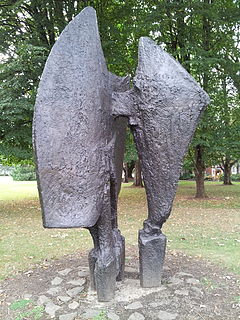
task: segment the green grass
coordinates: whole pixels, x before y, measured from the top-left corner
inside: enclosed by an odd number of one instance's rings
[[[5,177],[0,177],[0,249],[0,279],[4,278],[7,276],[15,274],[17,271],[27,269],[38,263],[44,262],[44,260],[57,259],[65,254],[69,254],[79,250],[83,250],[91,248],[92,244],[91,238],[86,230],[82,229],[44,229],[42,226],[40,205],[39,204],[36,182],[14,182],[10,179],[5,179]]]
[[[37,185],[36,181],[13,181],[11,177],[1,177],[0,175],[0,205],[2,201],[13,201],[27,199],[36,199],[38,195],[37,189]]]
[[[206,185],[209,198],[205,200],[194,200],[195,182],[180,181],[171,216],[162,229],[168,238],[168,249],[173,250],[179,250],[193,256],[202,257],[211,261],[225,266],[236,273],[240,274],[240,195],[240,184],[236,183],[232,186],[224,186],[220,183],[207,181]],[[0,177],[0,279],[12,275],[19,271],[31,268],[36,264],[44,263],[44,260],[57,259],[67,254],[89,250],[92,246],[92,241],[88,231],[81,229],[43,229],[41,219],[41,212],[38,200],[36,182],[14,182],[4,177]],[[123,185],[120,195],[119,204],[119,225],[122,233],[126,238],[126,246],[137,245],[137,235],[147,214],[147,208],[145,192],[144,188],[133,188],[130,183]]]
[[[220,183],[210,182],[206,182],[206,187],[209,197],[207,200],[197,200],[193,198],[195,190],[195,182],[191,181],[180,181],[171,216],[163,227],[163,232],[168,236],[168,248],[172,250],[180,250],[190,255],[204,258],[227,267],[236,273],[240,275],[240,210],[238,210],[240,197],[240,184],[238,183],[232,186],[224,186]],[[119,205],[121,230],[126,238],[126,243],[137,244],[137,230],[142,227],[142,221],[147,217],[147,209],[145,193],[144,189],[132,188],[130,184],[124,184],[121,191]]]
[[[10,304],[9,309],[15,311],[15,315],[14,320],[23,320],[27,319],[36,320],[40,319],[42,316],[44,311],[44,307],[42,306],[36,306],[32,300],[23,299],[21,300],[15,301]]]
[[[23,300],[14,301],[10,306],[11,311],[12,310],[16,310],[23,309],[29,304],[33,302],[33,301],[25,299],[21,299]]]
[[[107,312],[103,310],[104,311],[101,311],[98,315],[93,318],[93,320],[109,320],[109,318],[107,316]]]
[[[186,207],[191,206],[189,207],[206,208],[225,208],[227,209],[232,208],[236,208],[240,209],[240,182],[236,182],[230,186],[224,186],[222,182],[205,182],[206,190],[208,197],[207,199],[201,201],[194,199],[195,193],[195,181],[179,181],[179,187],[177,191],[176,199],[175,204],[176,207]]]

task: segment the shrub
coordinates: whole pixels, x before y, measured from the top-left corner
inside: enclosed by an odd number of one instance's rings
[[[240,174],[235,174],[231,175],[231,180],[234,181],[240,181]]]
[[[10,176],[11,175],[14,181],[32,181],[36,180],[35,166],[25,165],[16,165],[11,172]]]
[[[11,169],[11,167],[2,165],[0,163],[0,176],[6,176],[10,175]]]
[[[232,174],[231,177],[231,181],[240,181],[240,174]],[[223,174],[220,178],[220,181],[224,181],[224,176]]]
[[[186,172],[182,174],[179,179],[182,180],[191,180],[195,178],[195,175],[192,173]]]

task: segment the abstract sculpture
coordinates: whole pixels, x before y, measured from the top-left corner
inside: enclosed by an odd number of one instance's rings
[[[148,203],[148,217],[139,233],[140,279],[142,287],[160,286],[161,274],[165,254],[166,238],[161,231],[161,227],[170,214],[184,155],[196,127],[200,115],[209,100],[207,95],[184,69],[169,55],[148,38],[141,38],[139,45],[139,62],[132,90],[129,86],[129,79],[118,77],[108,72],[101,46],[95,10],[87,7],[66,27],[53,47],[46,64],[39,86],[34,115],[33,137],[36,160],[39,193],[43,214],[44,228],[60,228],[83,227],[90,230],[95,248],[89,252],[89,262],[91,285],[97,292],[99,301],[110,301],[114,296],[116,280],[124,279],[124,253],[125,245],[123,237],[118,229],[117,218],[117,201],[120,188],[127,121],[133,133],[142,167]]]

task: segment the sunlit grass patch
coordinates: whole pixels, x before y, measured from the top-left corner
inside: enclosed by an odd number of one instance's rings
[[[217,182],[209,181],[205,182],[205,187],[208,198],[203,200],[199,199],[195,199],[196,186],[195,181],[180,181],[176,196],[174,203],[176,207],[186,207],[209,208],[240,208],[240,182],[236,182],[232,185],[225,185],[221,182]]]
[[[0,262],[0,278],[4,278],[8,275],[15,274],[17,271],[26,269],[37,263],[39,263],[44,260],[49,260],[59,258],[65,254],[69,254],[78,251],[86,250],[92,246],[92,241],[88,231],[83,229],[44,229],[42,225],[42,218],[38,200],[23,200],[21,201],[7,201],[2,203],[0,207],[0,216],[1,220],[0,227],[0,253],[1,257]]]
[[[36,199],[38,196],[37,188],[37,184],[36,181],[15,181],[10,177],[1,177],[0,175],[0,206],[2,201],[12,201],[26,199]]]

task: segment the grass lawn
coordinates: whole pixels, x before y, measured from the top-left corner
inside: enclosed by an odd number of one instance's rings
[[[207,182],[206,185],[209,198],[205,200],[194,200],[195,182],[191,181],[180,181],[171,216],[162,229],[168,238],[168,250],[180,250],[190,255],[204,258],[227,267],[234,272],[240,274],[240,183],[236,183],[232,186],[224,186],[218,182]],[[88,231],[81,229],[43,229],[41,219],[41,213],[38,200],[36,182],[13,182],[9,177],[0,177],[0,279],[13,275],[18,271],[30,268],[35,264],[42,263],[46,260],[59,258],[66,254],[89,249],[93,246]],[[119,204],[119,223],[122,233],[126,238],[126,246],[137,245],[137,234],[147,214],[146,196],[143,188],[133,188],[130,183],[123,185],[120,195]]]
[[[34,181],[28,182],[30,181],[13,181],[11,177],[4,177],[0,176],[0,204],[2,205],[3,201],[14,201],[26,199],[36,200],[38,196],[37,188],[36,186],[36,182]]]

